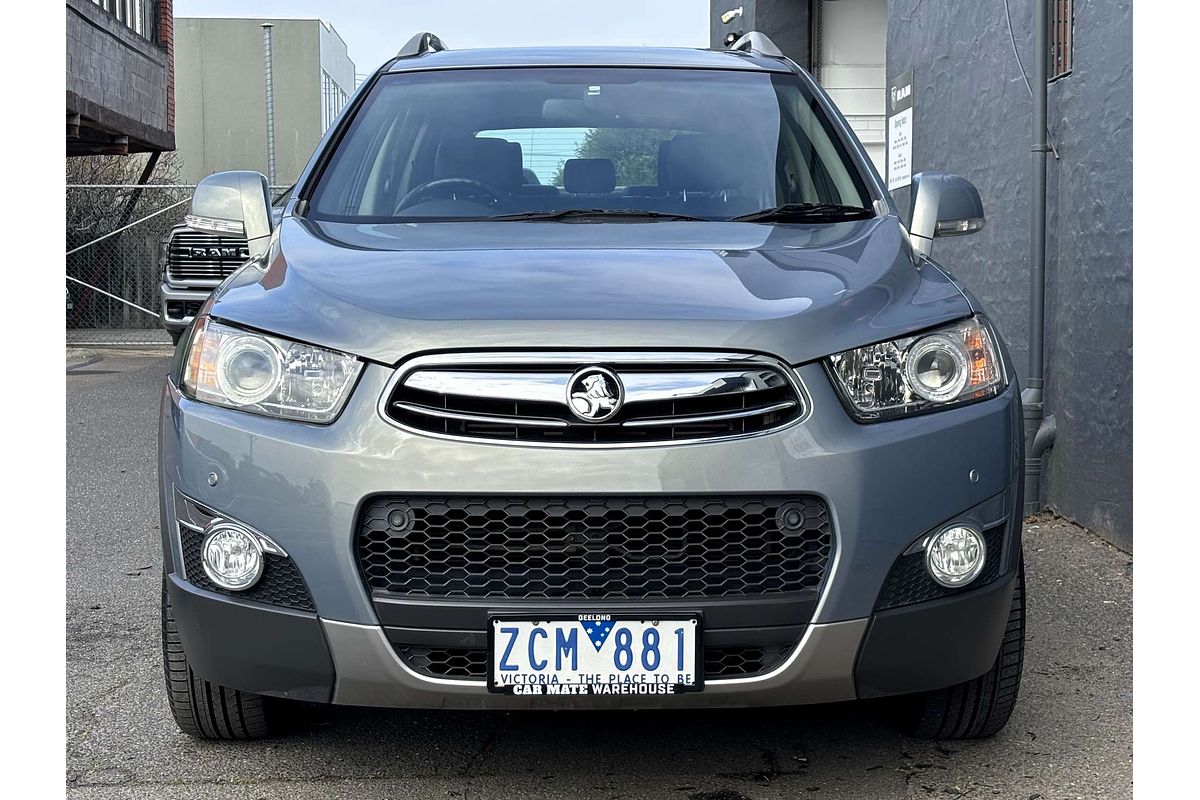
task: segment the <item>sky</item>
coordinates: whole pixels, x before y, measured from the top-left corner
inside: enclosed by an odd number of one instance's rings
[[[346,43],[357,74],[369,74],[392,56],[417,31],[432,31],[452,48],[551,45],[653,45],[707,47],[709,0],[542,0],[174,0],[175,17],[319,18],[331,23]]]

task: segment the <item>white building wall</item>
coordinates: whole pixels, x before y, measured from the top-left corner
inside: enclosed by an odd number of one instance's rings
[[[885,171],[886,145],[885,113],[887,18],[886,0],[819,0],[821,9],[819,54],[817,59],[819,79],[861,140],[881,174]]]
[[[321,76],[319,88],[322,111],[322,132],[331,123],[355,88],[355,65],[349,57],[347,46],[335,29],[327,22],[321,20],[318,25],[319,47],[319,57]]]

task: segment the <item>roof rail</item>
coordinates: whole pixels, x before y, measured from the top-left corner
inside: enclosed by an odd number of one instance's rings
[[[729,46],[729,50],[737,51],[754,52],[771,57],[784,57],[783,53],[766,34],[756,31],[750,31],[742,36]]]
[[[430,32],[421,32],[414,35],[400,50],[397,54],[399,58],[420,56],[428,53],[444,51],[448,49],[438,36]]]

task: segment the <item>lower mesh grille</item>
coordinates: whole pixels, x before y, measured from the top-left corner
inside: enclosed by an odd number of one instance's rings
[[[395,645],[396,651],[409,667],[419,673],[430,677],[485,680],[487,672],[487,653],[485,649],[463,648],[435,648],[411,645]],[[704,674],[706,679],[755,676],[780,666],[795,644],[773,644],[769,645],[738,647],[704,647]]]
[[[368,587],[378,596],[397,595],[446,598],[627,599],[749,596],[818,591],[835,547],[825,502],[812,496],[508,496],[471,497],[443,496],[373,497],[363,508],[356,544],[358,560]]]
[[[752,647],[705,647],[704,652],[705,678],[738,677],[747,677],[771,671],[780,665],[793,648],[794,644],[777,644]]]
[[[315,606],[303,579],[291,557],[266,554],[263,574],[258,583],[246,591],[234,592],[221,588],[209,580],[203,569],[200,549],[204,539],[204,533],[180,525],[180,530],[186,580],[201,589],[263,603],[308,611],[315,611]]]
[[[396,645],[395,649],[407,665],[419,673],[434,677],[485,680],[487,671],[487,651],[483,649],[459,648],[437,648],[403,645]]]
[[[876,611],[903,606],[935,599],[959,592],[981,587],[995,580],[1000,574],[1005,526],[1000,525],[984,531],[986,547],[986,562],[982,574],[964,588],[952,589],[941,586],[928,575],[924,563],[924,551],[901,556],[890,571],[876,605]]]

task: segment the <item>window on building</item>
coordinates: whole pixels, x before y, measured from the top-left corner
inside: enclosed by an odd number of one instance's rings
[[[156,27],[155,22],[157,11],[157,0],[92,0],[93,3],[138,34],[152,40],[156,37]]]
[[[1042,0],[1050,3],[1050,28],[1049,81],[1063,77],[1072,71],[1073,54],[1073,0]]]
[[[328,73],[322,70],[322,131],[328,129],[348,99],[349,95]]]

